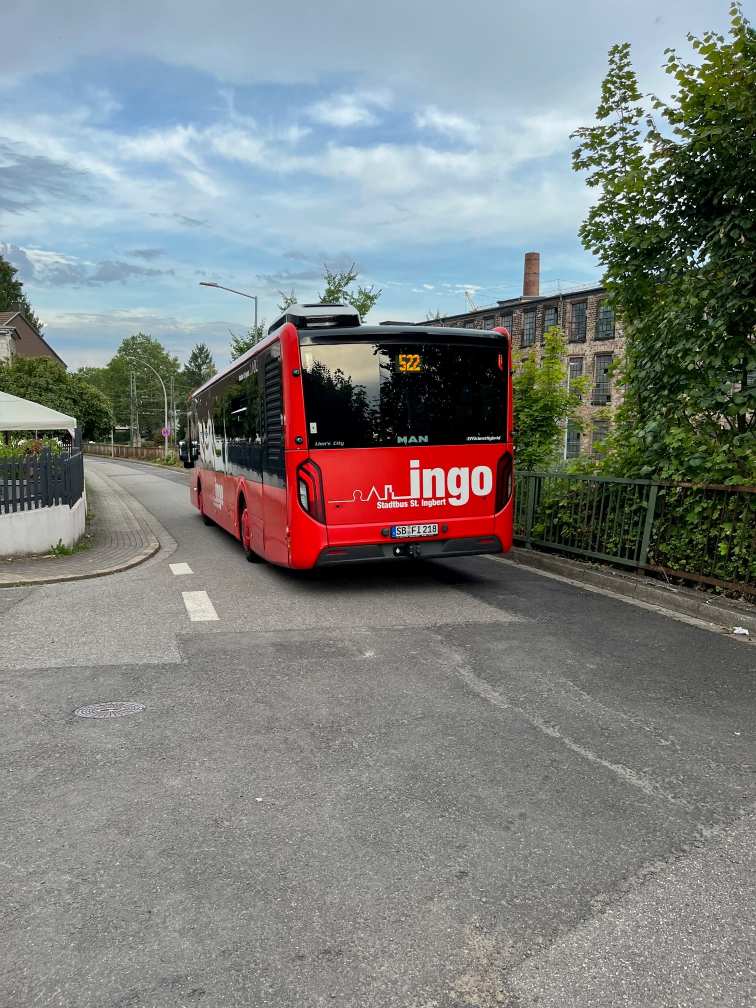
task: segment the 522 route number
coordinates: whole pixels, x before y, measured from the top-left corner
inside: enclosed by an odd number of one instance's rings
[[[399,368],[400,372],[421,372],[421,358],[420,354],[409,353],[403,354],[399,353],[398,358]]]

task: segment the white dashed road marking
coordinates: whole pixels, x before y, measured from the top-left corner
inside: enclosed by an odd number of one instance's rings
[[[190,621],[210,621],[219,619],[215,609],[206,591],[194,591],[192,592],[182,592],[183,599]]]
[[[172,563],[168,565],[174,575],[181,575],[192,574],[193,572],[188,563],[182,562],[177,563]]]

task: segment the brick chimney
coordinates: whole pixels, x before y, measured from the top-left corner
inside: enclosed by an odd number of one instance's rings
[[[524,268],[523,297],[535,297],[539,296],[540,288],[540,253],[536,252],[526,252],[524,258]]]

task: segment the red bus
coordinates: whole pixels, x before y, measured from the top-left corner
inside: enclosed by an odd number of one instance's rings
[[[240,540],[248,558],[298,568],[391,558],[441,558],[508,551],[512,543],[513,466],[510,338],[505,328],[487,331],[393,323],[365,327],[351,307],[340,305],[291,305],[258,344],[191,395],[188,437],[181,450],[186,467],[195,467],[190,498],[208,524],[213,521]]]

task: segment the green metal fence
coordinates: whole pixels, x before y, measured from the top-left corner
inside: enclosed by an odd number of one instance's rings
[[[515,511],[515,538],[529,547],[538,547],[621,565],[638,570],[658,573],[756,595],[756,487],[681,484],[558,473],[518,472]]]

